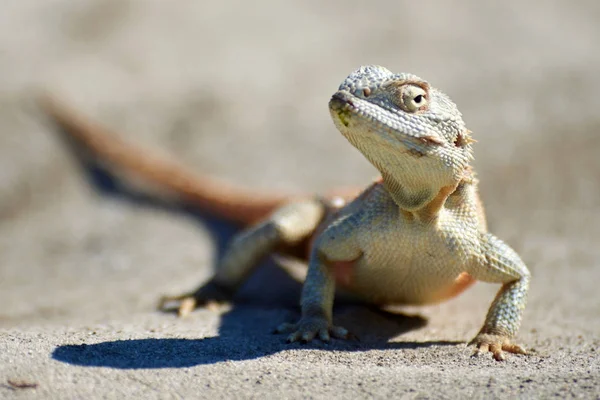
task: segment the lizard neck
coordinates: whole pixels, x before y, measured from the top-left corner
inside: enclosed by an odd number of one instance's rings
[[[438,185],[430,178],[428,171],[414,167],[400,158],[394,153],[380,149],[378,152],[370,151],[370,147],[362,146],[359,141],[358,147],[370,162],[378,169],[382,176],[383,185],[399,208],[405,211],[414,212],[422,208],[432,201],[443,185]]]
[[[424,184],[409,182],[395,178],[393,174],[382,170],[383,185],[390,194],[390,195],[399,208],[405,211],[413,212],[417,211],[425,206],[433,200],[440,188],[434,188]]]
[[[432,185],[420,184],[398,179],[388,172],[382,172],[382,178],[383,184],[393,200],[402,211],[411,213],[417,216],[421,221],[430,221],[436,218],[446,203],[448,197],[455,193],[461,185],[473,183],[474,179],[471,167],[466,167],[462,177],[453,184],[436,186]]]

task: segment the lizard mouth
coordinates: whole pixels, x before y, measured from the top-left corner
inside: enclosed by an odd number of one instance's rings
[[[353,114],[358,114],[358,109],[355,104],[352,100],[351,96],[347,93],[341,92],[336,92],[332,97],[329,103],[329,107],[331,112],[339,119],[340,123],[347,127],[348,127]]]
[[[340,111],[347,107],[353,111],[357,111],[357,107],[353,101],[352,96],[348,93],[339,91],[334,94],[331,98],[329,104],[330,109],[334,111]]]

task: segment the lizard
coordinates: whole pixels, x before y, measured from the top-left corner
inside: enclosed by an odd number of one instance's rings
[[[283,323],[276,328],[276,333],[287,334],[287,342],[352,338],[348,330],[333,323],[333,305],[336,292],[344,292],[370,305],[422,305],[440,302],[458,295],[477,281],[500,284],[501,288],[490,306],[482,327],[470,343],[475,346],[475,354],[491,353],[497,361],[505,360],[506,353],[526,354],[526,350],[514,342],[525,309],[531,273],[514,250],[487,230],[485,215],[478,191],[478,180],[471,163],[474,158],[472,132],[467,129],[461,113],[448,96],[417,76],[409,73],[393,73],[382,66],[368,65],[355,70],[341,84],[329,101],[329,110],[337,130],[380,172],[381,176],[364,190],[335,190],[324,196],[296,194],[258,194],[189,172],[184,166],[151,154],[125,142],[104,128],[87,120],[52,97],[44,97],[42,104],[45,110],[65,132],[78,140],[99,157],[131,174],[176,192],[196,205],[239,224],[244,228],[231,241],[213,276],[194,290],[181,295],[162,297],[159,309],[175,303],[181,317],[198,307],[228,301],[265,256],[275,254],[300,256],[309,264],[301,295],[301,317],[296,323]]]

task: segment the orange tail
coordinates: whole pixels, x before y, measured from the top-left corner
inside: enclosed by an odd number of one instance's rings
[[[266,217],[276,208],[289,201],[300,196],[281,194],[260,194],[220,182],[213,179],[192,173],[184,166],[170,160],[154,155],[149,151],[132,145],[120,139],[117,135],[106,128],[89,120],[50,96],[46,96],[41,99],[41,106],[55,121],[65,133],[77,140],[101,159],[140,179],[171,191],[204,210],[231,221],[245,225],[253,223]]]

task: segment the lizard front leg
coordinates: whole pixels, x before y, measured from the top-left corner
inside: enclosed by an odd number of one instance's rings
[[[309,259],[309,268],[302,292],[301,303],[302,314],[300,319],[296,324],[283,323],[276,329],[276,333],[289,333],[288,342],[294,342],[300,340],[307,343],[317,337],[324,342],[329,341],[330,336],[342,339],[346,339],[351,336],[345,328],[333,325],[332,314],[334,299],[336,278],[335,274],[336,268],[343,269],[352,268],[353,264],[358,261],[362,254],[360,250],[353,241],[353,231],[357,225],[352,223],[353,217],[348,218],[342,218],[329,226],[316,240]]]
[[[472,342],[477,348],[475,355],[490,351],[496,360],[505,360],[504,351],[519,354],[526,354],[525,350],[511,341],[518,331],[526,304],[530,280],[530,274],[527,268],[516,252],[503,242],[491,234],[487,233],[482,236],[482,247],[484,254],[484,262],[468,272],[475,278],[482,281],[503,284],[491,305],[482,328]]]
[[[321,254],[315,254],[311,259],[308,273],[303,287],[301,304],[302,314],[300,321],[294,324],[284,323],[279,326],[276,330],[277,333],[291,333],[288,337],[288,342],[294,342],[300,340],[304,342],[308,342],[312,340],[317,336],[321,341],[329,341],[331,335],[337,338],[347,338],[348,332],[345,328],[334,326],[332,322],[332,312],[335,290],[335,281],[329,264],[325,257]]]
[[[265,221],[238,234],[230,243],[212,278],[194,291],[176,296],[166,296],[161,299],[158,309],[165,310],[170,303],[178,303],[178,315],[185,316],[197,307],[212,303],[229,301],[236,290],[254,270],[262,258],[282,246],[293,246],[312,235],[325,214],[325,204],[317,199],[290,203],[278,209]]]

